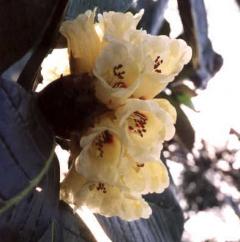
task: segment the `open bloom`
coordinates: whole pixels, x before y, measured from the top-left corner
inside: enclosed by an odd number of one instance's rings
[[[133,191],[136,193],[144,194],[156,192],[156,193],[160,193],[164,191],[169,185],[169,181],[168,172],[166,167],[161,161],[157,160],[158,161],[148,161],[144,163],[134,162],[136,163],[131,164],[125,174],[121,176],[120,181],[120,186],[125,187],[131,191]]]
[[[123,161],[122,157],[122,153],[123,148],[120,140],[115,130],[105,127],[101,127],[92,130],[88,135],[81,138],[80,144],[82,148],[82,150],[80,154],[76,160],[76,168],[77,172],[85,177],[89,180],[98,182],[102,182],[114,185],[119,178],[120,174],[125,172],[127,164]]]
[[[104,103],[108,106],[113,108],[127,101],[125,100],[130,97],[138,87],[140,85],[142,72],[143,72],[143,57],[141,49],[135,46],[121,42],[113,41],[105,48],[104,48],[100,56],[97,58],[95,67],[93,72],[97,79],[95,83],[96,95],[99,100]]]
[[[183,66],[189,62],[191,58],[192,52],[190,47],[186,43],[186,42],[180,39],[172,39],[167,36],[158,36],[146,35],[143,44],[144,61],[144,65],[145,69],[142,75],[142,82],[133,94],[133,97],[138,98],[146,99],[150,99],[154,97],[158,94],[167,86],[169,82],[173,81],[176,75],[182,70]]]
[[[136,29],[138,23],[143,15],[143,10],[134,16],[131,12],[125,13],[107,12],[98,15],[98,22],[95,22],[95,11],[89,11],[79,15],[74,21],[67,21],[63,23],[60,31],[67,39],[70,59],[71,73],[76,74],[81,74],[86,72],[90,74],[94,74],[96,78],[96,94],[100,101],[113,108],[124,103],[127,98],[131,97],[145,99],[150,99],[154,97],[166,87],[190,60],[192,54],[191,49],[183,40],[177,39],[172,39],[166,36],[153,36],[146,33],[145,31]]]
[[[51,54],[50,54],[46,57],[42,63],[41,68],[41,72],[43,79],[42,83],[38,84],[37,91],[40,91],[50,83],[63,76],[70,74],[70,70],[68,58],[68,52],[66,48],[64,49],[54,49]]]
[[[141,196],[142,195],[127,192],[122,190],[118,187],[102,183],[93,182],[89,181],[75,171],[73,166],[65,179],[61,185],[61,198],[65,201],[73,204],[78,207],[84,205],[86,205],[92,212],[102,214],[106,216],[118,216],[123,219],[130,221],[141,217],[144,218],[148,218],[151,213],[151,209]]]
[[[162,145],[162,141],[171,139],[173,137],[175,130],[174,125],[175,121],[174,116],[174,109],[169,102],[162,102],[157,99],[147,100],[130,99],[123,105],[114,111],[121,130],[122,139],[125,146],[129,148],[129,153],[141,162],[147,160],[158,159]],[[171,114],[167,111],[170,110]]]
[[[159,161],[150,161],[140,162],[133,157],[128,152],[128,148],[123,145],[116,132],[111,128],[102,127],[100,128],[94,129],[86,136],[81,139],[82,150],[75,163],[76,171],[90,181],[97,182],[119,187],[123,190],[142,194],[152,192],[162,192],[168,185],[168,173],[166,167]]]
[[[133,39],[124,42],[120,40],[112,39],[102,51],[100,55],[96,60],[96,63],[93,71],[95,76],[97,77],[95,85],[96,89],[96,96],[103,102],[111,108],[115,108],[120,105],[126,102],[126,98],[131,98],[150,99],[154,97],[166,87],[182,69],[185,64],[188,63],[191,57],[191,48],[182,40],[171,39],[166,36],[152,36],[145,33],[138,34],[142,31],[132,33],[131,38]],[[135,34],[136,38],[134,39]]]
[[[136,32],[136,29],[139,22],[143,15],[144,11],[142,9],[140,12],[134,15],[130,12],[125,13],[117,12],[109,11],[111,12],[104,12],[103,14],[99,14],[98,16],[99,26],[104,34],[105,38],[108,39],[112,39],[112,38],[120,40],[124,40],[129,41],[129,39],[131,39],[132,34]]]

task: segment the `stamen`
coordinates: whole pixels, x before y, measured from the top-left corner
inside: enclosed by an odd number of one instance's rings
[[[107,193],[106,187],[105,187],[104,183],[98,183],[98,186],[95,188],[99,191],[102,191],[103,193]]]
[[[124,74],[126,73],[123,69],[122,71],[123,65],[122,64],[118,64],[120,65],[114,66],[113,71],[114,76],[118,77],[120,79],[124,79]]]
[[[112,87],[115,88],[127,88],[127,85],[123,82],[116,82],[115,85],[114,83]]]
[[[135,111],[131,116],[130,114],[129,121],[130,124],[129,124],[128,128],[131,132],[139,134],[142,138],[146,130],[146,126],[147,120],[148,120],[146,115],[139,112],[140,111]]]
[[[94,144],[97,146],[97,149],[99,153],[99,157],[103,157],[104,152],[103,148],[104,144],[109,144],[113,142],[113,135],[107,130],[104,131],[96,137]]]
[[[162,73],[162,71],[163,70],[159,69],[159,67],[163,62],[163,60],[159,58],[161,57],[159,56],[158,55],[154,61],[154,71],[158,73]]]

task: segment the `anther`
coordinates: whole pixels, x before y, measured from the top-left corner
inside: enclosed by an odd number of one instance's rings
[[[114,76],[118,77],[120,79],[124,79],[124,74],[127,73],[123,70],[120,70],[124,67],[123,66],[122,64],[118,64],[120,65],[114,66],[113,71]]]
[[[161,69],[159,69],[159,67],[163,62],[163,60],[159,58],[161,57],[159,56],[158,55],[154,61],[154,71],[158,73],[162,73]]]

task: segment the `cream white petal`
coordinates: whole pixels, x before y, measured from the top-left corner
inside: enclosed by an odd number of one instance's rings
[[[143,68],[142,61],[143,56],[142,49],[136,46],[119,41],[113,41],[105,48],[97,59],[96,64],[94,70],[94,74],[97,78],[95,83],[96,95],[99,100],[107,105],[111,108],[113,108],[125,102],[127,98],[129,98],[139,85],[141,81],[141,76]]]
[[[151,213],[151,209],[141,196],[134,193],[123,191],[119,188],[115,186],[110,186],[106,184],[102,183],[95,183],[87,180],[76,172],[73,168],[61,185],[61,199],[76,206],[77,207],[85,205],[93,212],[109,217],[112,216],[118,216],[123,219],[130,221],[141,218],[148,218]]]
[[[152,153],[153,151],[156,157],[156,148],[161,147],[161,142],[168,140],[173,137],[174,133],[175,133],[174,122],[172,118],[169,113],[162,109],[158,103],[152,100],[146,100],[130,99],[123,105],[115,110],[115,114],[119,123],[119,125],[122,130],[121,134],[121,138],[125,146],[129,148],[129,153],[134,157],[141,160],[149,154],[149,159],[153,158]]]
[[[144,11],[142,9],[140,12],[134,15],[130,12],[124,13],[109,11],[111,12],[104,12],[103,14],[99,14],[98,16],[98,20],[102,30],[104,32],[105,38],[109,38],[122,39],[128,40],[131,33],[131,31],[135,31],[138,24],[143,15]]]
[[[82,150],[80,154],[76,160],[75,164],[77,172],[89,180],[98,182],[102,182],[110,184],[115,184],[121,173],[125,172],[127,164],[122,158],[122,145],[119,139],[117,134],[113,131],[108,129],[103,128],[102,131],[100,128],[100,131],[82,138],[81,142]]]
[[[175,123],[177,118],[177,114],[176,110],[172,104],[166,99],[160,98],[156,98],[152,100],[155,102],[164,110],[169,114],[174,122]]]
[[[43,61],[41,65],[41,72],[43,79],[42,83],[39,84],[36,91],[40,91],[50,83],[63,76],[70,74],[70,70],[68,58],[68,52],[66,48],[62,49],[54,49],[51,54],[47,55],[47,56]]]
[[[168,172],[166,166],[160,161],[150,161],[143,163],[139,163],[135,162],[131,167],[129,167],[128,171],[125,175],[121,177],[121,182],[131,191],[138,192],[142,194],[153,193],[153,192],[160,193],[164,191],[169,185],[169,181]]]
[[[155,97],[159,93],[167,86],[169,82],[173,81],[176,75],[182,70],[183,66],[187,64],[190,61],[192,54],[191,48],[186,44],[186,42],[180,39],[172,39],[166,36],[158,36],[146,35],[143,43],[143,47],[145,55],[145,65],[145,70],[143,74],[143,80],[139,86],[132,95],[137,98],[149,99]]]
[[[102,47],[101,40],[101,36],[99,36],[99,30],[98,32],[94,23],[95,16],[95,12],[89,10],[84,13],[79,15],[76,19],[63,22],[62,27],[61,25],[60,31],[66,38],[68,42],[69,56],[70,54],[71,71],[73,74],[92,73],[93,68],[95,64],[96,59],[100,52]]]
[[[151,213],[151,209],[141,196],[121,191],[118,187],[105,185],[106,184],[88,184],[83,187],[79,193],[82,199],[82,205],[88,206],[92,211],[103,215],[108,217],[113,216],[118,216],[123,219],[129,221],[135,220],[141,218],[148,218]]]

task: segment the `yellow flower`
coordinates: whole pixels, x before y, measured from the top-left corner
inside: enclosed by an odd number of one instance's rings
[[[98,22],[95,22],[95,12],[88,11],[84,14],[80,14],[75,20],[64,22],[60,31],[67,38],[70,61],[71,74],[80,74],[87,73],[93,76],[96,97],[112,110],[94,120],[94,127],[88,128],[80,140],[81,151],[69,173],[61,185],[61,198],[70,203],[79,206],[85,205],[94,212],[107,216],[117,216],[129,221],[140,218],[148,218],[151,213],[151,209],[141,195],[154,192],[162,192],[169,186],[169,180],[167,168],[159,159],[163,142],[172,138],[175,132],[176,112],[173,106],[166,99],[152,99],[167,86],[189,61],[191,57],[191,48],[182,40],[175,40],[165,36],[151,36],[144,31],[135,29],[143,14],[142,10],[138,14],[109,12],[98,15]]]
[[[169,103],[164,103],[164,105],[160,102],[154,99],[152,100],[148,100],[128,99],[124,105],[115,110],[115,114],[119,123],[121,138],[124,144],[128,149],[129,154],[137,159],[141,162],[147,160],[158,159],[162,145],[161,145],[164,140],[168,140],[172,138],[174,134],[175,130],[174,125],[175,119],[172,118],[172,114],[174,109]],[[170,114],[167,109],[171,110],[172,113]]]
[[[70,67],[69,69],[68,53],[66,47],[65,49],[54,49],[51,54],[48,55],[43,61],[41,67],[41,73],[43,77],[43,81],[38,86],[36,91],[40,91],[50,83],[63,76],[70,74]]]
[[[63,23],[60,32],[67,38],[69,51],[71,72],[75,74],[87,73],[96,75],[96,94],[99,99],[113,109],[118,105],[124,103],[127,98],[131,97],[143,99],[151,99],[164,89],[174,78],[190,60],[192,54],[191,49],[183,40],[177,39],[172,39],[166,36],[153,36],[146,33],[146,31],[135,29],[143,14],[143,10],[135,15],[129,12],[128,13],[106,12],[98,16],[98,22],[94,22],[96,12],[88,11],[84,14],[80,14],[74,21],[67,21]]]
[[[145,194],[154,192],[159,193],[163,192],[169,185],[169,181],[168,172],[166,166],[160,161],[149,161],[144,163],[140,163],[136,162],[132,164],[127,171],[120,179],[120,184],[128,189],[137,193]]]
[[[82,148],[80,154],[76,160],[75,166],[77,172],[88,180],[95,182],[98,182],[118,187],[122,190],[136,193],[161,192],[168,186],[168,175],[166,167],[160,162],[145,160],[140,160],[133,156],[131,156],[132,151],[132,147],[124,146],[122,140],[120,139],[122,130],[118,126],[117,120],[110,120],[109,116],[104,116],[100,122],[95,125],[95,128],[90,129],[87,135],[81,138],[80,144]],[[151,152],[147,148],[144,152],[144,154],[147,152],[143,159],[153,156],[152,152],[156,146],[156,144],[151,142],[157,141],[149,139],[144,141],[148,143],[149,147],[153,146]],[[157,147],[154,158],[159,159],[160,151],[159,147]],[[134,147],[137,149],[140,147]]]
[[[188,63],[191,57],[191,48],[182,40],[173,40],[166,36],[152,36],[138,30],[137,30],[129,35],[129,40],[124,42],[120,40],[112,39],[108,43],[96,61],[96,63],[93,73],[97,77],[95,85],[96,89],[96,94],[97,98],[111,108],[115,108],[120,105],[126,102],[127,98],[151,99],[163,90],[174,78],[182,69],[185,64]]]
[[[61,25],[60,31],[66,38],[68,42],[69,56],[70,54],[71,71],[73,74],[92,73],[93,68],[95,64],[96,59],[100,52],[102,47],[101,34],[98,30],[94,23],[95,13],[89,10],[84,13],[86,14],[80,14],[75,20],[71,21],[67,21],[63,22],[62,27]]]
[[[140,80],[143,69],[142,62],[143,57],[141,51],[142,50],[135,46],[121,42],[113,41],[109,43],[109,45],[104,48],[101,54],[97,59],[95,67],[93,72],[97,79],[95,83],[96,95],[99,100],[107,105],[112,108],[118,106],[126,101],[126,99],[130,97],[139,85],[141,80]]]
[[[118,216],[123,219],[130,221],[141,218],[148,218],[151,213],[151,209],[141,196],[136,194],[123,191],[119,188],[115,186],[111,186],[103,183],[99,183],[93,182],[87,180],[76,172],[73,167],[70,172],[61,185],[61,190],[60,194],[62,199],[67,202],[73,204],[78,207],[81,206],[86,205],[92,212],[101,214],[105,216]]]
[[[76,160],[76,168],[77,172],[89,180],[93,181],[100,182],[108,183],[112,185],[116,184],[120,174],[125,172],[126,166],[126,162],[123,162],[122,155],[122,151],[123,147],[116,132],[112,129],[104,127],[100,127],[92,130],[91,133],[81,138],[80,144],[82,148],[82,150],[80,154]]]
[[[136,28],[139,22],[143,15],[144,11],[142,9],[140,12],[134,15],[130,12],[124,13],[109,11],[111,12],[104,12],[103,14],[99,14],[98,17],[99,25],[102,30],[104,33],[105,38],[110,39],[115,38],[113,39],[124,40],[129,40],[130,37],[132,33],[136,31]]]
[[[177,114],[176,110],[168,100],[161,98],[156,98],[152,100],[154,101],[154,102],[158,104],[160,108],[161,108],[168,113],[171,117],[174,123],[176,123],[177,115]]]
[[[169,82],[173,81],[175,76],[182,70],[183,66],[189,62],[191,58],[192,54],[191,48],[186,44],[186,42],[180,39],[172,39],[166,36],[158,36],[146,35],[143,43],[143,47],[144,57],[145,63],[144,64],[145,70],[142,76],[142,80],[141,85],[137,88],[133,94],[134,98],[150,99],[154,97],[159,93],[166,87]]]

